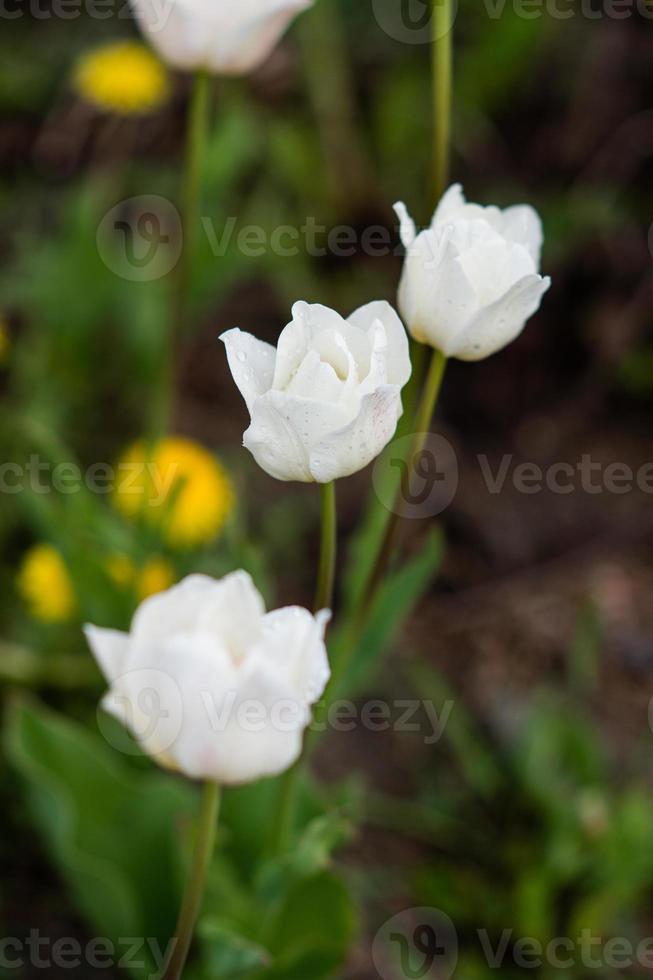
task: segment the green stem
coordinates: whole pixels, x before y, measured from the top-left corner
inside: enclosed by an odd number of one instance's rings
[[[186,331],[186,323],[188,315],[188,297],[199,236],[199,228],[202,175],[209,130],[211,97],[211,78],[205,71],[195,74],[188,112],[185,151],[180,196],[180,207],[183,239],[181,253],[175,276],[171,319],[163,346],[158,397],[155,401],[152,428],[152,442],[165,434],[169,426],[174,393],[175,365],[179,344]]]
[[[439,350],[433,349],[423,393],[415,417],[415,438],[414,445],[411,450],[411,459],[423,449],[430,427],[440,392],[447,362],[446,358]]]
[[[319,566],[314,606],[315,611],[332,607],[337,549],[337,515],[335,482],[320,485],[321,535]],[[291,836],[295,814],[297,782],[302,763],[301,758],[280,777],[275,812],[273,816],[268,851],[269,857],[273,858],[287,850]]]
[[[362,595],[358,618],[365,619],[389,566],[400,521],[403,515],[403,504],[410,492],[410,484],[416,461],[423,449],[430,430],[432,419],[438,399],[447,362],[443,354],[436,349],[433,351],[422,395],[415,414],[414,431],[401,481],[399,485],[392,509],[389,513],[384,532],[378,551],[378,557]]]
[[[376,556],[371,563],[358,605],[353,613],[349,642],[343,645],[342,659],[347,664],[358,641],[374,599],[390,562],[406,490],[405,481],[410,481],[414,460],[423,448],[437,400],[447,360],[439,351],[434,350],[425,384],[414,422],[415,436],[409,449],[407,464],[403,469],[404,478],[398,488],[393,507],[388,513],[384,529],[377,546]],[[433,0],[433,39],[432,46],[434,171],[433,178],[436,202],[441,197],[447,187],[449,176],[453,80],[453,0]],[[415,367],[421,369],[422,357]],[[338,674],[341,669],[336,665]]]
[[[433,0],[433,20],[432,66],[434,125],[433,137],[434,153],[434,188],[436,201],[440,198],[446,189],[449,178],[453,83],[453,0]]]
[[[332,660],[332,675],[328,691],[329,697],[337,697],[341,692],[341,688],[367,620],[370,611],[386,573],[393,553],[396,535],[402,515],[403,503],[409,494],[411,481],[417,458],[424,448],[439,395],[446,366],[446,358],[438,350],[434,350],[431,359],[422,395],[415,415],[414,432],[401,481],[378,548],[377,557],[352,617],[351,624],[346,633],[346,638],[339,648],[339,658]]]
[[[378,193],[366,150],[361,139],[361,128],[357,122],[356,81],[352,72],[346,34],[342,24],[343,12],[339,0],[318,3],[302,16],[297,26],[298,35],[300,39],[306,86],[322,148],[326,181],[332,197],[344,214],[348,214],[371,200],[376,200]]]
[[[315,611],[326,608],[330,609],[332,605],[335,576],[337,541],[336,497],[335,482],[320,484],[321,528],[321,541],[318,577],[314,605]]]
[[[290,843],[295,815],[297,782],[302,763],[302,757],[278,778],[278,791],[271,826],[267,855],[270,859],[274,859],[286,851]]]
[[[186,886],[176,930],[174,945],[163,975],[163,980],[179,980],[184,969],[201,905],[209,866],[215,843],[220,801],[220,787],[215,783],[206,781],[203,788],[201,805],[194,852],[189,876]]]
[[[198,242],[201,201],[201,185],[209,131],[211,99],[211,76],[205,72],[198,72],[194,79],[189,111],[183,184],[182,189],[182,219],[184,235],[184,246],[182,256],[178,301],[183,314]]]
[[[74,691],[88,689],[92,691],[101,689],[102,679],[94,662],[85,654],[59,654],[54,657],[40,655],[27,648],[0,640],[0,683],[36,688],[45,687]]]

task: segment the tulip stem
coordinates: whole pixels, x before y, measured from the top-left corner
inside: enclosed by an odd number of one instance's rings
[[[403,514],[403,503],[409,496],[411,488],[410,484],[417,460],[423,449],[429,434],[445,371],[447,359],[439,350],[433,349],[425,384],[415,415],[413,437],[402,476],[380,546],[378,558],[362,595],[361,608],[361,615],[365,617],[384,577],[391,559],[398,527]]]
[[[278,789],[268,845],[267,855],[272,861],[286,852],[290,841],[295,818],[297,783],[302,763],[302,756],[278,778]]]
[[[332,198],[345,215],[378,198],[378,189],[374,180],[375,172],[370,166],[357,118],[356,83],[353,76],[346,34],[342,24],[343,4],[334,0],[316,4],[298,23],[297,30],[301,42],[306,86],[321,143],[326,179]],[[330,84],[323,84],[326,76]]]
[[[220,803],[220,787],[215,782],[207,781],[203,788],[195,845],[190,871],[185,890],[171,954],[164,971],[163,980],[178,980],[182,975],[188,955],[201,905],[209,866],[214,849]]]
[[[442,384],[447,361],[446,357],[438,350],[433,350],[427,376],[415,416],[413,437],[400,482],[378,549],[378,553],[363,588],[346,634],[346,640],[340,648],[340,656],[332,665],[332,675],[329,691],[332,696],[337,697],[346,678],[349,665],[360,640],[370,610],[387,571],[393,553],[397,531],[402,517],[403,503],[410,493],[412,476],[418,458],[427,440]]]
[[[197,247],[199,228],[202,173],[205,159],[210,117],[211,76],[207,72],[200,71],[195,74],[189,110],[183,185],[181,202],[184,242],[181,263],[178,301],[180,320],[185,312],[184,307]]]
[[[315,612],[332,608],[337,548],[337,522],[335,481],[320,485],[321,535],[319,567],[314,605]],[[280,777],[274,815],[272,820],[268,851],[269,857],[274,858],[285,851],[289,843],[295,817],[297,783],[302,762],[301,757]]]
[[[180,258],[174,277],[171,321],[163,345],[159,397],[155,400],[152,430],[153,441],[164,435],[169,426],[173,403],[175,380],[175,362],[179,345],[186,331],[188,299],[191,283],[192,271],[196,256],[199,231],[201,184],[210,118],[211,77],[204,71],[195,73],[187,118],[186,141],[180,195],[181,224],[183,237]]]
[[[389,513],[377,551],[377,557],[371,565],[348,631],[348,641],[343,645],[340,663],[334,665],[331,690],[337,690],[345,676],[348,665],[365,625],[367,617],[390,562],[402,511],[402,505],[409,490],[414,464],[423,449],[437,401],[446,365],[446,359],[440,351],[434,349],[414,421],[414,436],[392,509]],[[433,0],[432,35],[433,133],[433,183],[436,201],[440,199],[449,181],[453,78],[453,50],[454,0]],[[421,372],[423,361],[421,356],[414,364],[414,373]]]
[[[446,189],[449,178],[453,82],[453,31],[454,23],[453,0],[433,0],[433,18],[432,67],[434,126],[433,138],[434,142],[434,170],[433,174],[435,197],[438,201]]]
[[[320,485],[321,527],[321,538],[319,568],[314,605],[315,611],[332,608],[335,575],[337,540],[336,498],[335,481]]]

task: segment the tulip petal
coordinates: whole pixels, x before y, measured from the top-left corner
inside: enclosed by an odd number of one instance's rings
[[[466,206],[466,200],[461,183],[455,183],[449,187],[442,197],[434,213],[431,224],[431,228],[434,229],[441,224],[453,221]]]
[[[328,434],[344,427],[347,421],[347,414],[341,406],[288,395],[283,392],[271,391],[255,402],[250,426],[243,436],[243,443],[263,469],[274,478],[287,481],[313,482],[309,464],[309,448]]]
[[[105,705],[117,718],[124,711],[124,722],[147,752],[163,764],[170,765],[162,759],[172,759],[177,766],[191,776],[201,775],[197,768],[198,760],[193,765],[192,752],[196,754],[215,737],[215,714],[220,712],[221,703],[211,697],[212,692],[219,691],[221,699],[229,704],[230,694],[239,684],[237,667],[221,636],[214,631],[178,631],[173,628],[169,636],[140,648],[136,669],[127,672],[105,698]]]
[[[252,656],[260,656],[273,665],[275,671],[298,697],[312,705],[320,698],[330,677],[330,669],[324,639],[325,630],[331,616],[330,611],[324,610],[314,616],[305,608],[294,606],[275,610],[265,615],[263,623],[263,635],[258,648],[252,649]]]
[[[129,634],[117,630],[100,628],[89,624],[84,627],[84,634],[96,660],[106,680],[110,684],[123,673],[130,643]]]
[[[158,0],[132,0],[139,23],[153,45],[168,63],[177,68],[185,70],[203,69],[218,74],[241,74],[252,70],[266,58],[294,16],[311,4],[312,0],[256,0],[172,0],[168,3],[162,3]]]
[[[274,347],[239,329],[235,328],[222,333],[219,339],[225,344],[229,366],[235,382],[240,391],[251,415],[253,402],[271,388],[274,375],[276,352]]]
[[[342,331],[344,320],[338,313],[320,304],[310,304],[304,301],[297,301],[292,308],[292,319],[281,332],[277,344],[275,369],[272,387],[277,390],[285,390],[309,351],[316,347],[316,339],[326,332],[337,333]]]
[[[259,466],[272,477],[284,481],[312,482],[306,456],[301,441],[286,416],[283,407],[284,396],[277,392],[272,392],[256,401],[252,410],[252,420],[243,437],[243,444],[254,457]]]
[[[164,665],[171,675],[187,678],[182,690],[183,704],[183,723],[168,750],[184,773],[196,779],[212,779],[224,785],[237,785],[282,772],[295,761],[301,750],[302,732],[309,719],[308,705],[283,678],[269,660],[250,654],[237,672],[203,654],[194,636],[192,647],[179,643],[175,652],[169,651]]]
[[[504,296],[494,303],[480,311],[458,339],[455,349],[451,351],[452,356],[462,360],[475,361],[489,356],[507,345],[520,334],[529,318],[539,307],[542,297],[551,285],[551,278],[537,275],[528,275],[513,285]]]
[[[386,331],[380,320],[373,320],[368,336],[368,342],[371,346],[369,372],[359,385],[356,393],[359,399],[358,405],[361,398],[389,382],[387,373],[388,363],[388,347]]]
[[[363,397],[358,415],[346,426],[330,433],[315,444],[310,454],[310,472],[314,480],[324,483],[353,474],[368,465],[382,450],[393,436],[402,411],[400,388],[395,385],[384,385]]]
[[[197,628],[212,634],[219,635],[234,658],[242,659],[250,646],[258,640],[262,630],[265,607],[263,599],[248,572],[240,570],[229,574],[219,581],[203,606],[197,619]]]
[[[539,272],[542,244],[543,246],[543,228],[541,219],[536,210],[529,205],[518,205],[505,209],[502,213],[502,232],[507,239],[523,246],[528,250],[535,264],[535,269]]]
[[[386,355],[386,371],[388,383],[398,385],[402,387],[406,384],[410,377],[412,369],[410,360],[408,339],[405,327],[393,307],[387,301],[376,301],[364,305],[351,314],[347,322],[353,325],[362,331],[369,332],[376,321],[380,322],[384,328],[387,342]]]
[[[515,283],[536,272],[532,257],[524,246],[497,238],[478,242],[466,248],[459,259],[466,277],[473,285],[479,307],[486,307],[503,297]]]
[[[216,587],[216,580],[206,575],[195,574],[187,577],[166,591],[152,596],[143,601],[134,615],[131,627],[131,635],[135,643],[139,643],[144,638],[166,638],[173,629],[192,629],[202,607]]]
[[[216,73],[241,74],[251,71],[268,57],[294,16],[312,4],[313,0],[266,0],[265,4],[258,0],[232,0],[228,3],[211,0],[212,5],[219,10],[219,19],[215,15],[211,49],[207,62],[208,69]],[[232,23],[224,23],[226,10],[230,13]]]
[[[173,67],[181,70],[192,71],[200,68],[207,69],[211,49],[212,27],[211,19],[203,5],[193,4],[193,0],[172,0],[163,4],[158,0],[131,0],[139,24],[145,35],[164,61]]]
[[[396,202],[393,207],[396,214],[399,219],[400,225],[399,230],[400,236],[403,246],[407,249],[411,247],[417,236],[417,231],[415,222],[410,215],[404,202]]]
[[[295,763],[301,754],[304,730],[310,719],[310,710],[306,702],[297,698],[292,691],[279,683],[273,668],[266,664],[254,661],[244,669],[228,720],[223,731],[217,733],[211,741],[203,741],[191,754],[190,763],[198,778],[212,778],[224,785],[238,785],[279,774]]]
[[[319,340],[325,333],[333,336],[343,332],[345,321],[338,313],[321,304],[310,304],[300,300],[292,306],[292,319],[280,334],[277,346],[276,363],[272,388],[279,390],[285,390],[310,349],[319,349]]]
[[[524,246],[529,252],[536,266],[535,271],[539,270],[541,249],[543,241],[543,232],[541,220],[537,212],[529,205],[516,205],[503,210],[495,206],[484,206],[467,202],[461,184],[454,184],[447,191],[442,198],[435,212],[431,226],[433,229],[446,223],[484,221],[495,231],[507,240]]]
[[[417,340],[437,348],[447,356],[451,354],[459,334],[479,309],[475,292],[460,262],[457,249],[451,240],[449,229],[438,232],[427,231],[420,233],[413,247],[407,255],[399,288],[399,308],[404,320],[410,327],[411,335]]]

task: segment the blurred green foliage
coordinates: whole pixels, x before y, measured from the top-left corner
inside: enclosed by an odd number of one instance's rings
[[[272,809],[277,787],[273,781],[226,794],[223,826],[189,977],[246,980],[315,980],[337,975],[362,925],[379,926],[400,887],[408,902],[439,907],[453,917],[461,933],[461,969],[469,980],[492,976],[472,940],[476,928],[487,928],[495,946],[504,926],[546,942],[555,935],[574,936],[583,926],[636,938],[645,927],[638,912],[653,888],[653,810],[638,771],[616,773],[586,702],[601,641],[591,611],[582,610],[567,689],[542,692],[506,736],[469,712],[458,695],[442,744],[413,757],[413,798],[381,797],[363,782],[317,787],[307,778],[292,851],[259,867],[267,846],[260,819]],[[121,734],[105,718],[98,738],[95,707],[101,681],[80,638],[83,619],[125,627],[136,603],[106,575],[105,558],[119,552],[139,562],[155,551],[172,561],[177,576],[199,570],[218,575],[236,566],[249,568],[270,600],[280,591],[277,569],[300,561],[316,510],[304,497],[290,494],[252,515],[251,468],[235,446],[215,446],[235,474],[239,508],[223,538],[206,548],[174,553],[143,527],[126,525],[106,500],[90,493],[2,496],[0,512],[0,674],[7,683],[4,756],[12,774],[0,798],[21,847],[29,848],[37,832],[74,908],[90,927],[112,938],[144,932],[165,944],[173,928],[196,803],[194,788],[121,751]],[[159,388],[172,281],[131,282],[116,276],[100,258],[95,237],[101,218],[117,203],[145,192],[176,200],[180,157],[179,118],[187,90],[182,80],[163,118],[136,126],[81,109],[67,79],[76,57],[93,44],[133,30],[127,22],[25,18],[5,22],[0,37],[0,111],[19,148],[0,168],[1,304],[10,324],[10,347],[0,367],[0,458],[24,464],[34,452],[50,463],[113,461],[131,440],[148,432],[152,394]],[[430,213],[430,65],[426,47],[398,43],[380,30],[370,6],[321,0],[294,32],[279,67],[260,80],[216,84],[215,123],[205,165],[203,212],[218,243],[229,218],[235,219],[235,234],[218,256],[210,232],[203,236],[193,277],[189,343],[202,331],[232,326],[232,303],[247,290],[249,317],[271,333],[283,325],[290,304],[299,296],[347,311],[373,298],[395,298],[399,253],[381,258],[264,254],[247,256],[237,243],[238,230],[256,224],[267,240],[280,224],[301,228],[310,215],[319,227],[383,225],[395,247],[391,202],[400,198],[426,222]],[[483,160],[471,174],[489,200],[533,199],[545,218],[547,262],[558,269],[641,214],[643,204],[600,178],[588,181],[523,162],[524,145],[540,123],[542,93],[565,106],[591,23],[520,18],[506,5],[504,16],[488,20],[479,5],[460,3],[454,146],[462,166],[469,166],[483,133],[503,164],[486,175]],[[346,682],[348,691],[375,690],[381,656],[394,650],[409,615],[429,589],[442,561],[443,537],[433,529],[383,591]],[[66,558],[79,602],[78,622],[54,628],[31,620],[15,593],[16,568],[29,543],[42,540],[55,544]],[[333,857],[365,821],[419,840],[419,869],[387,867],[382,853],[362,876]],[[348,546],[350,562],[343,570],[342,607],[352,611],[383,510],[373,498]],[[645,340],[625,354],[615,378],[626,394],[649,399],[653,388],[653,355]],[[441,705],[452,695],[441,676],[422,662],[403,668],[416,697]],[[350,642],[346,623],[332,638],[336,655]],[[18,687],[36,688],[34,700],[15,699]],[[51,150],[53,131],[67,150],[61,159]],[[24,824],[13,793],[29,807]]]

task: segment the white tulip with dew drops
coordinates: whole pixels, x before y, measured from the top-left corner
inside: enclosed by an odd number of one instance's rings
[[[244,435],[244,444],[267,474],[281,480],[326,484],[361,470],[375,458],[392,438],[402,412],[401,391],[411,375],[407,333],[396,312],[387,302],[381,301],[365,305],[346,319],[325,306],[300,302],[294,304],[292,321],[282,331],[276,348],[236,328],[222,334],[231,371],[251,415],[251,423]]]
[[[301,751],[304,730],[311,720],[311,705],[320,698],[330,675],[323,635],[331,613],[325,610],[314,615],[299,606],[266,612],[262,598],[247,572],[237,571],[220,580],[194,574],[167,591],[144,601],[135,614],[129,634],[87,625],[86,637],[109,685],[102,706],[126,725],[145,751],[164,767],[179,770],[191,778],[211,780],[224,785],[239,784],[282,773],[296,761]]]
[[[162,0],[131,0],[139,23],[144,34],[165,62],[175,68],[188,71],[201,71],[209,74],[240,75],[252,71],[267,58],[294,17],[312,4],[313,0]]]
[[[504,210],[467,203],[460,185],[456,184],[447,191],[435,212],[430,228],[419,233],[404,204],[394,205],[400,221],[401,238],[407,251],[399,292],[399,308],[412,337],[435,348],[446,356],[474,362],[489,356],[513,341],[522,331],[528,319],[538,308],[552,280],[539,274],[543,236],[540,217],[530,205],[519,205]]]

